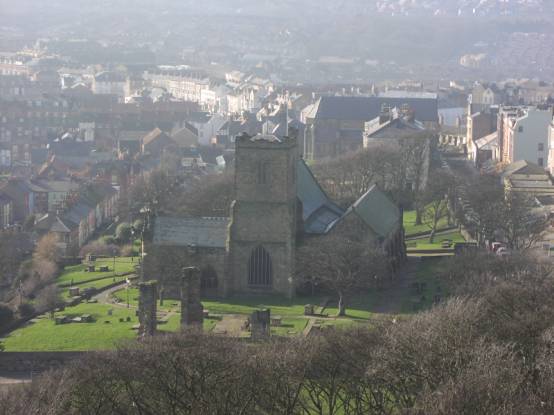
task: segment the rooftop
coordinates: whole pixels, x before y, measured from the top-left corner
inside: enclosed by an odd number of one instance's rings
[[[230,218],[181,218],[159,217],[155,219],[153,241],[156,245],[194,247],[219,248],[226,248],[228,229]]]

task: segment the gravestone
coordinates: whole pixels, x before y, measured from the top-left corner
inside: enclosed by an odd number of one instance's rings
[[[307,316],[313,316],[315,311],[315,309],[314,305],[310,304],[308,304],[304,306],[304,315]]]
[[[139,337],[153,336],[156,332],[157,318],[157,281],[149,281],[147,282],[139,283],[139,306],[138,310],[139,324]]]
[[[250,322],[251,338],[254,340],[262,340],[266,339],[270,337],[270,330],[271,314],[269,309],[265,309],[263,310],[258,310],[253,312],[250,318]]]
[[[197,327],[201,329],[203,322],[203,307],[200,300],[200,291],[201,287],[200,270],[195,267],[183,268],[183,272],[181,284],[181,328]]]

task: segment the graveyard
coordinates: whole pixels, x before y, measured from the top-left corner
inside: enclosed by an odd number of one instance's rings
[[[373,320],[401,318],[406,315],[432,307],[439,292],[442,297],[446,294],[437,280],[436,273],[440,263],[435,259],[416,264],[403,286],[393,292],[373,290],[348,297],[346,317],[337,317],[338,310],[336,301],[332,295],[301,296],[290,299],[277,295],[263,296],[233,296],[225,299],[201,298],[203,309],[203,330],[210,333],[247,338],[251,336],[248,322],[254,312],[262,310],[270,310],[269,332],[271,336],[302,336],[311,330],[356,325],[370,325]],[[3,341],[6,351],[77,351],[114,349],[122,342],[135,340],[139,335],[139,319],[138,314],[139,290],[135,285],[128,288],[124,283],[91,299],[56,312],[53,319],[48,314],[42,315],[6,336]],[[181,328],[181,301],[166,299],[162,304],[157,300],[157,333],[176,332]],[[59,279],[65,283],[71,274],[75,285],[88,280],[91,274],[82,271],[82,266],[68,267],[69,274],[64,273]],[[118,258],[120,268],[130,270],[130,265],[122,258]],[[113,275],[99,281],[112,282]],[[312,308],[308,314],[306,309],[309,304]]]

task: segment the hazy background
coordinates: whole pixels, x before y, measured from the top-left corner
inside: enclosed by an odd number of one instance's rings
[[[49,48],[86,63],[87,59],[95,63],[189,63],[195,65],[213,64],[239,66],[261,57],[279,68],[280,77],[293,81],[367,81],[366,77],[380,78],[388,74],[392,77],[459,78],[537,77],[549,80],[553,79],[554,0],[286,0],[273,1],[265,0],[105,0],[95,1],[73,0],[26,0],[14,1],[0,0],[0,45],[2,50],[17,48],[41,38],[56,39]],[[483,54],[477,69],[459,65],[463,55]],[[308,78],[302,68],[312,70]]]

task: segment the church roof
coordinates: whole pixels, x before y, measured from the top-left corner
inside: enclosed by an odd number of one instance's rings
[[[156,217],[154,227],[154,236],[153,241],[155,245],[178,246],[188,247],[189,246],[209,248],[226,248],[229,220],[229,218],[184,218]]]
[[[302,202],[304,227],[306,233],[315,234],[323,234],[327,232],[334,223],[342,217],[344,211],[330,200],[318,183],[303,159],[298,160],[297,177],[297,197]]]
[[[395,231],[399,226],[401,219],[401,213],[399,208],[375,185],[374,185],[349,208],[345,216],[353,213],[357,215],[379,236],[385,238]]]

